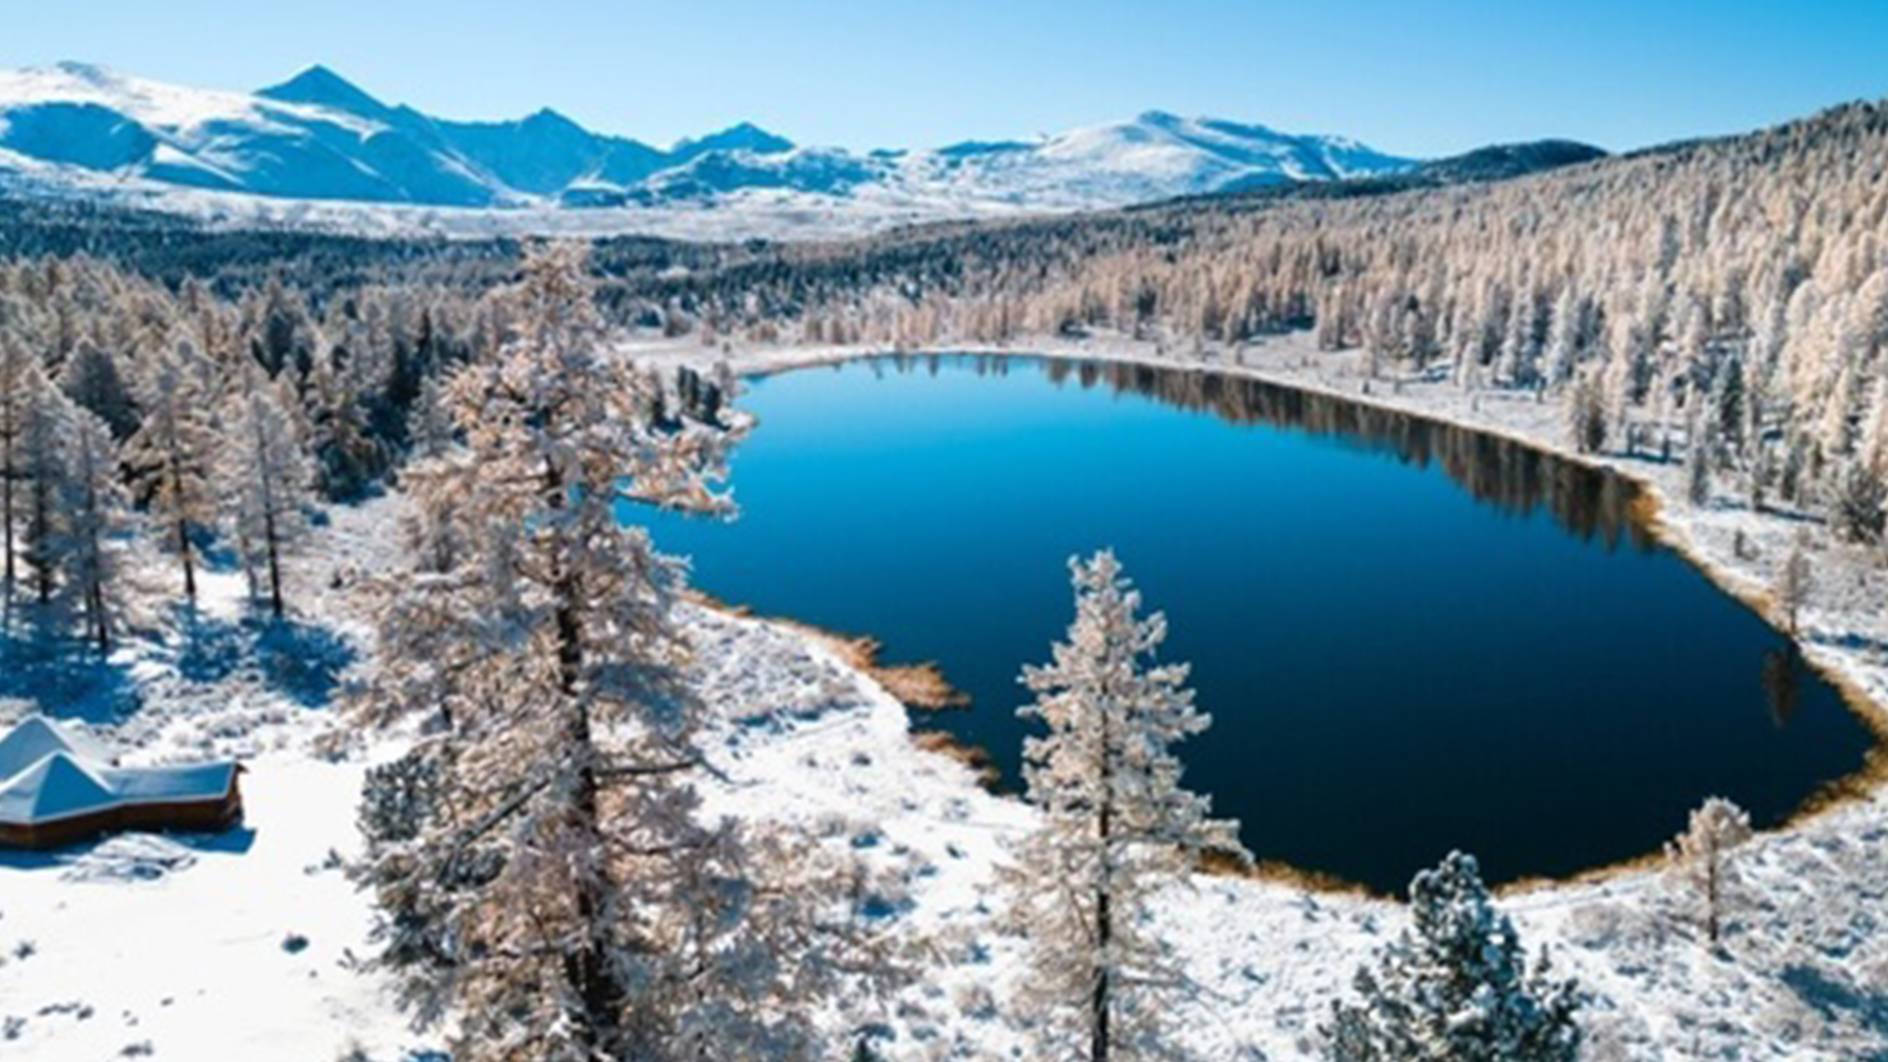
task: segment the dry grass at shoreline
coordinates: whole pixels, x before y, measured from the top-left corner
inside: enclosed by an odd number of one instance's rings
[[[922,751],[943,756],[961,763],[973,772],[979,785],[987,791],[995,793],[1001,778],[1001,774],[988,750],[980,746],[966,744],[947,731],[931,730],[913,730],[910,736],[914,745]]]

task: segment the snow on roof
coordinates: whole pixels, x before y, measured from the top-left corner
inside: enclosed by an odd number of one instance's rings
[[[98,773],[120,800],[128,803],[219,799],[228,791],[236,766],[232,760],[210,763],[176,766],[106,769]]]
[[[0,824],[31,825],[129,804],[221,799],[230,790],[237,766],[234,760],[176,766],[142,767],[109,767],[110,753],[102,744],[84,735],[70,731],[40,714],[26,717],[0,740]]]
[[[0,822],[23,825],[43,822],[94,811],[111,806],[118,799],[105,782],[65,751],[61,750],[47,754],[29,768],[8,779],[0,792]]]
[[[8,779],[32,766],[51,752],[65,751],[81,759],[103,764],[116,758],[103,744],[83,733],[66,729],[44,715],[34,714],[24,718],[0,740],[0,780]]]

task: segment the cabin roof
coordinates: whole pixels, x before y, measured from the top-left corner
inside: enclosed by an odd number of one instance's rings
[[[32,766],[50,752],[64,751],[79,759],[99,764],[108,764],[115,761],[115,756],[104,744],[81,732],[68,729],[41,714],[31,714],[22,719],[0,739],[0,780],[8,779]]]

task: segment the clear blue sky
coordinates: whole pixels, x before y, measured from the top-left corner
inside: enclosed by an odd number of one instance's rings
[[[1290,131],[1343,133],[1400,154],[1440,155],[1495,141],[1563,135],[1615,149],[1755,127],[1846,99],[1888,96],[1888,0],[1746,0],[1459,3],[1188,0],[1041,2],[1034,0],[833,3],[597,0],[331,0],[321,3],[197,0],[13,0],[0,17],[0,66],[83,59],[167,80],[220,88],[255,89],[321,61],[381,98],[454,118],[514,117],[548,105],[594,128],[660,143],[750,119],[801,142],[862,147],[935,145],[958,139],[1024,136],[1161,109],[1256,121]]]

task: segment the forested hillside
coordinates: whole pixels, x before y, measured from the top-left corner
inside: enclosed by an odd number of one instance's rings
[[[1335,186],[1314,195],[1188,201],[1155,208],[1044,221],[938,227],[848,244],[782,247],[714,271],[633,280],[630,291],[656,305],[678,306],[715,329],[814,342],[873,342],[909,347],[1110,329],[1187,348],[1236,346],[1282,330],[1314,328],[1323,349],[1366,348],[1384,377],[1447,374],[1465,388],[1528,391],[1568,408],[1569,438],[1581,447],[1673,458],[1697,453],[1697,481],[1734,485],[1760,506],[1774,500],[1829,510],[1852,538],[1878,538],[1888,449],[1888,392],[1882,362],[1888,318],[1888,108],[1857,103],[1747,136],[1704,141],[1507,180],[1365,194]]]

